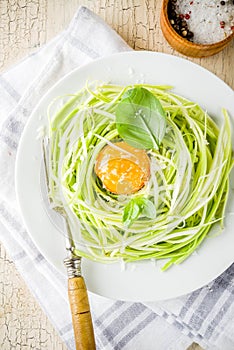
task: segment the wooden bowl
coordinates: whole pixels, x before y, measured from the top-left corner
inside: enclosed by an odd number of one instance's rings
[[[191,42],[180,36],[173,28],[169,20],[168,15],[168,4],[169,0],[163,0],[160,19],[161,28],[164,36],[168,42],[174,49],[183,54],[187,56],[196,57],[205,57],[213,55],[221,51],[231,42],[234,37],[234,32],[227,37],[223,40],[212,44],[199,44]]]

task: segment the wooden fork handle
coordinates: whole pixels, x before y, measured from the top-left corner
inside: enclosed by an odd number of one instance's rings
[[[68,279],[68,293],[72,317],[75,341],[76,346],[76,350],[95,350],[96,348],[92,321],[86,286],[84,280],[82,276],[77,277],[73,277]]]

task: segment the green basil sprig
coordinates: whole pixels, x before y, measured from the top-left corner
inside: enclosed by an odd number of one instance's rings
[[[135,87],[137,88],[130,89],[124,94],[116,109],[116,127],[121,138],[131,146],[141,149],[158,149],[165,134],[166,126],[166,119],[165,112],[159,100],[147,89],[140,87]]]
[[[145,197],[141,196],[140,196],[130,200],[128,204],[125,206],[122,219],[124,226],[129,227],[137,220],[139,216],[146,217],[152,219],[156,218],[156,209],[154,205],[150,200]]]

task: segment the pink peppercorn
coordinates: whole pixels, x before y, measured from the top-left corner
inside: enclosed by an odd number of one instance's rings
[[[185,19],[188,19],[186,20],[190,19],[190,15],[189,14],[185,14]]]
[[[225,26],[225,22],[224,21],[220,21],[220,26],[223,30]]]

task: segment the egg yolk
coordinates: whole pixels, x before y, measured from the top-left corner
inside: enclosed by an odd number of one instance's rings
[[[148,155],[145,151],[133,147],[124,142],[118,142],[113,144],[113,146],[108,145],[103,148],[96,159],[95,172],[102,182],[104,187],[111,192],[117,194],[130,194],[139,191],[148,181],[150,174],[150,163]]]

